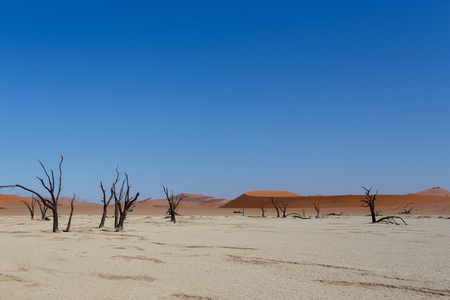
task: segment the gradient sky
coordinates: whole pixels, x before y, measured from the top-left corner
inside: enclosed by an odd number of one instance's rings
[[[450,1],[94,1],[0,1],[0,159],[0,184],[21,184],[42,191],[35,176],[43,176],[37,158],[50,169],[57,169],[60,154],[64,155],[63,172],[64,197],[76,193],[78,200],[100,201],[100,179],[108,186],[114,179],[116,166],[128,173],[132,187],[144,197],[163,198],[162,183],[176,192],[199,193],[220,198],[232,199],[250,190],[287,190],[303,195],[362,194],[361,186],[372,186],[382,194],[403,194],[437,186],[450,189]],[[1,193],[30,196],[19,190],[2,190]]]

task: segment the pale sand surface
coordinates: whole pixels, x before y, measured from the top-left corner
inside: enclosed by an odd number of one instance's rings
[[[369,224],[369,218],[360,216],[333,217],[307,220],[232,216],[182,216],[177,224],[172,224],[158,216],[130,215],[126,223],[124,232],[116,233],[112,231],[112,219],[108,218],[105,229],[98,229],[99,216],[75,215],[72,224],[72,233],[51,233],[51,222],[31,220],[25,216],[0,216],[0,299],[308,299],[379,299],[384,297],[395,299],[450,299],[450,220],[436,217],[428,218],[405,216],[408,225]],[[65,227],[68,217],[62,216],[61,228]]]

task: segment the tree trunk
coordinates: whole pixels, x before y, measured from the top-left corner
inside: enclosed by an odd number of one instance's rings
[[[123,225],[127,215],[127,211],[124,211],[120,216],[117,227],[115,231],[118,232],[122,231],[123,229]]]
[[[55,233],[59,232],[58,215],[57,204],[52,208],[53,216],[53,232]]]
[[[280,213],[278,205],[278,201],[275,202],[273,197],[272,196],[271,201],[272,203],[275,209],[276,209],[277,217],[278,218],[280,217]]]
[[[116,202],[115,205],[115,212],[114,219],[115,217],[114,224],[114,228],[116,229],[118,228],[119,220],[119,207],[117,206],[121,204]]]
[[[71,202],[71,210],[69,219],[68,224],[66,228],[65,232],[70,232],[71,221],[73,213],[73,203],[75,199],[75,195]]]
[[[173,205],[170,205],[170,212],[171,218],[171,222],[176,223],[176,217],[175,208],[174,210]]]
[[[107,205],[104,205],[103,210],[103,212],[101,220],[99,227],[99,228],[103,228],[104,226],[105,221],[107,214]]]
[[[368,206],[370,207],[371,216],[372,220],[372,223],[377,223],[375,209],[374,210],[374,205],[373,205]]]

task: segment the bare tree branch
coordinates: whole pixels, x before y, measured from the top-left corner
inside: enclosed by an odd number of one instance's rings
[[[42,178],[37,177],[45,189],[49,192],[51,200],[45,198],[35,191],[18,184],[14,185],[0,186],[0,189],[9,187],[10,188],[20,188],[26,191],[30,192],[38,197],[43,205],[47,207],[52,210],[53,216],[53,232],[59,232],[58,217],[58,202],[60,193],[62,188],[61,186],[62,170],[61,166],[63,161],[63,157],[61,154],[61,160],[59,166],[60,173],[59,178],[59,186],[56,197],[55,194],[55,182],[54,178],[53,171],[51,171],[52,176],[50,176],[42,162],[38,160],[45,173],[47,177],[48,183],[48,187]]]

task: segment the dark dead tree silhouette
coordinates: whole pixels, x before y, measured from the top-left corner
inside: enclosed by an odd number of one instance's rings
[[[376,218],[377,212],[375,209],[375,205],[376,197],[378,194],[378,190],[375,194],[371,195],[371,193],[370,195],[372,188],[366,189],[368,188],[362,187],[365,191],[365,198],[360,200],[364,203],[363,206],[365,207],[369,207],[371,214],[372,223],[385,223],[399,225],[395,220],[398,219],[402,221],[405,225],[407,225],[403,218],[396,216],[389,216],[383,217],[377,220]]]
[[[361,199],[361,202],[365,203],[362,205],[365,207],[369,207],[371,215],[372,223],[377,223],[376,217],[375,204],[376,198],[378,194],[378,190],[375,194],[372,195],[370,194],[372,189],[372,187],[368,189],[364,187],[362,187],[365,191],[365,195],[364,199]]]
[[[123,230],[123,226],[128,213],[131,212],[134,207],[138,204],[136,202],[140,194],[137,192],[133,197],[131,194],[131,188],[128,176],[125,172],[125,178],[122,183],[120,191],[117,194],[116,189],[114,184],[113,188],[113,192],[115,201],[115,209],[116,213],[115,218],[115,231],[119,232]],[[150,199],[150,198],[144,200],[140,203],[142,203]]]
[[[71,223],[74,207],[73,202],[74,204],[75,196],[76,195],[74,195],[71,201],[71,210],[68,222],[65,232],[70,232]]]
[[[103,228],[107,216],[107,212],[108,206],[113,198],[114,198],[114,193],[116,184],[119,182],[119,173],[118,168],[117,166],[116,171],[117,175],[115,181],[114,181],[110,190],[110,194],[108,200],[106,196],[106,191],[103,185],[102,181],[100,181],[100,186],[102,190],[103,197],[102,201],[103,205],[103,211],[101,221],[99,225],[99,228]],[[116,219],[118,223],[118,219],[116,217]],[[118,211],[117,209],[117,213],[118,215]]]
[[[256,206],[261,209],[261,215],[264,219],[265,217],[265,213],[267,209],[264,205],[264,201],[262,201]]]
[[[35,205],[37,200],[32,196],[31,202],[29,203],[25,202],[27,201],[21,200],[21,201],[25,204],[28,209],[30,213],[32,221],[34,219],[34,215]]]
[[[408,210],[408,206],[412,204],[409,204],[404,207],[404,211],[398,213],[401,214],[410,214],[413,208],[413,206],[411,206]]]
[[[271,197],[271,202],[275,209],[277,214],[277,218],[281,217],[280,216],[280,209],[278,203],[278,201],[275,201],[273,197]]]
[[[177,210],[178,212],[178,206],[183,199],[187,197],[185,194],[181,194],[177,196],[174,196],[173,191],[173,189],[169,195],[169,190],[167,186],[162,185],[163,189],[164,192],[169,205],[168,212],[167,210],[166,215],[170,216],[171,222],[176,223],[176,215],[178,215]]]
[[[316,217],[314,218],[319,218],[320,216],[320,208],[319,203],[312,203],[314,207],[316,212]]]
[[[281,209],[282,214],[282,218],[286,218],[286,215],[287,207],[289,204],[290,203],[281,202],[282,205],[279,206],[280,211]]]
[[[385,216],[387,217],[383,217],[376,221],[376,223],[386,223],[390,224],[401,225],[395,221],[395,219],[399,219],[400,220],[406,225],[408,224],[404,221],[404,219],[398,216]]]
[[[40,200],[42,204],[52,211],[53,217],[53,232],[59,232],[58,213],[58,203],[61,191],[63,189],[61,180],[62,176],[62,169],[63,157],[61,154],[61,160],[59,164],[59,174],[58,181],[55,180],[54,171],[50,169],[50,175],[47,171],[45,167],[42,162],[38,160],[47,178],[48,183],[45,183],[43,179],[37,176],[37,178],[45,189],[50,195],[50,199],[46,199],[37,192],[33,190],[18,184],[14,185],[0,186],[0,189],[5,188],[20,188],[33,194],[37,196]]]
[[[41,214],[41,219],[44,220],[50,220],[48,219],[50,218],[46,217],[46,213],[48,209],[48,207],[42,204],[41,203],[39,199],[36,200],[36,201],[39,207]]]

